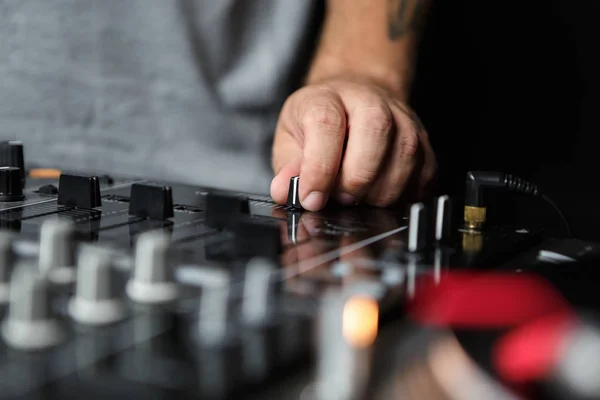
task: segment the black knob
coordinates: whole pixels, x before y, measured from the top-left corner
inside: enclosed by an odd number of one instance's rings
[[[249,208],[249,201],[247,197],[243,196],[236,196],[214,193],[209,193],[206,198],[205,222],[207,226],[218,229],[227,228],[241,219],[248,217],[250,213]]]
[[[8,166],[0,167],[0,201],[4,202],[19,201],[24,199],[22,184],[21,172],[20,168]]]
[[[131,190],[129,208],[129,214],[141,217],[160,220],[174,217],[172,189],[168,186],[164,186],[148,184],[133,184]]]
[[[299,176],[291,177],[289,188],[287,202],[287,206],[296,209],[302,209],[299,196]]]
[[[100,186],[98,177],[94,176],[83,176],[77,175],[61,174],[59,180],[58,197],[57,201],[58,205],[69,206],[79,208],[85,208],[89,209],[101,206]]]
[[[25,174],[24,153],[23,146],[22,142],[18,141],[2,141],[0,144],[0,166],[5,166],[16,167],[20,169],[20,173],[21,185],[23,188],[25,185]]]

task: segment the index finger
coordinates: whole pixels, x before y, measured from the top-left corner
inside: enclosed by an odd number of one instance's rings
[[[297,121],[304,140],[303,153],[300,171],[300,179],[299,192],[302,206],[309,211],[316,211],[324,207],[331,191],[335,185],[341,161],[346,134],[346,117],[345,108],[341,99],[336,93],[320,90],[308,96],[300,107]]]

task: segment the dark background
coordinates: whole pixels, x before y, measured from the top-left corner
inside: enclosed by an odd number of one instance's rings
[[[600,201],[597,197],[599,155],[596,146],[600,123],[598,117],[600,106],[600,63],[597,56],[600,36],[600,1],[586,0],[531,0],[525,1],[435,0],[423,36],[412,103],[428,130],[440,164],[440,191],[459,195],[463,192],[465,172],[470,169],[490,169],[513,173],[535,182],[562,207],[577,237],[600,240]],[[540,200],[513,196],[491,196],[489,212],[492,220],[545,228],[557,235],[564,234],[560,219],[549,206]]]

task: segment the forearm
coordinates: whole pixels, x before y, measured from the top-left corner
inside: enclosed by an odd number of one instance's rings
[[[413,73],[418,35],[418,28],[430,0],[328,0],[326,18],[320,43],[308,76],[308,83],[315,83],[331,77],[344,76],[372,80],[392,90],[402,99],[408,99]]]

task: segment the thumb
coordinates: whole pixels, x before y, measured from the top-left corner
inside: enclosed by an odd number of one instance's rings
[[[302,149],[294,138],[287,131],[278,131],[275,136],[272,153],[273,160],[272,161],[275,176],[271,183],[270,192],[271,196],[276,203],[281,204],[285,204],[287,199],[289,184],[292,177],[300,175],[300,170],[302,159]]]

